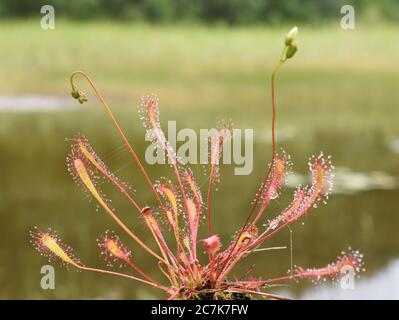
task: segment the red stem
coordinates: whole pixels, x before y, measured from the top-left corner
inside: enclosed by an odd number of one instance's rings
[[[161,284],[160,284],[145,273],[135,264],[128,258],[126,258],[125,261],[137,272],[144,277],[149,281],[159,286],[161,286]]]
[[[153,283],[146,280],[129,275],[124,274],[112,271],[105,270],[101,269],[93,268],[89,267],[79,266],[79,269],[87,271],[91,271],[100,273],[113,275],[126,278],[148,284],[149,285],[165,291],[169,293],[170,291],[170,289],[164,286]]]
[[[272,73],[271,80],[271,86],[272,108],[272,155],[271,164],[269,167],[267,174],[262,183],[260,191],[257,196],[243,225],[237,237],[235,242],[225,260],[224,265],[221,270],[217,278],[219,281],[220,276],[223,272],[223,268],[224,269],[234,250],[235,249],[242,234],[246,228],[258,204],[270,175],[272,168],[275,156],[275,127],[276,111],[275,104],[276,106],[275,99],[275,76],[278,70],[281,66],[284,61],[280,60]]]

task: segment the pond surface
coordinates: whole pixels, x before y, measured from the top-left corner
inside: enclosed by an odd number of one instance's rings
[[[76,104],[72,104],[70,97],[60,96],[49,96],[27,95],[22,95],[20,96],[0,96],[0,112],[43,112],[76,109],[80,107]]]
[[[323,285],[313,288],[306,288],[299,294],[295,296],[295,298],[308,300],[317,299],[327,300],[334,299],[367,299],[386,300],[395,299],[395,300],[399,299],[399,288],[396,283],[399,283],[399,260],[397,259],[388,263],[387,266],[376,272],[372,276],[363,278],[356,281],[355,287],[351,289],[343,289],[338,285],[334,286],[328,285]],[[289,291],[285,294],[290,295]]]
[[[83,131],[112,170],[133,185],[140,203],[153,204],[150,193],[137,169],[103,113],[92,107],[82,108],[71,103],[65,104],[64,97],[10,97],[0,97],[0,147],[2,151],[0,180],[0,223],[3,227],[0,237],[0,276],[2,280],[1,298],[160,298],[158,292],[140,285],[109,277],[65,270],[55,263],[57,279],[56,290],[45,291],[40,288],[40,267],[48,262],[36,252],[29,242],[28,231],[35,226],[43,229],[50,227],[58,231],[63,240],[71,245],[86,265],[105,267],[97,249],[96,239],[107,229],[113,229],[131,246],[133,259],[152,276],[159,279],[159,272],[153,260],[127,239],[106,215],[88,200],[84,192],[74,184],[66,169],[65,158],[69,151],[69,143],[64,139]],[[383,298],[399,298],[398,261],[399,256],[397,230],[399,224],[398,197],[399,159],[396,150],[396,138],[386,138],[376,129],[367,133],[352,131],[345,132],[319,128],[301,135],[301,130],[292,123],[286,131],[282,128],[280,144],[293,156],[294,172],[290,178],[285,192],[269,206],[265,219],[274,216],[288,204],[295,186],[309,182],[309,176],[306,167],[308,157],[322,149],[331,153],[336,165],[336,189],[328,203],[310,212],[303,220],[292,227],[292,249],[288,229],[282,232],[263,247],[279,246],[283,249],[258,252],[248,256],[232,274],[239,277],[244,274],[267,277],[285,275],[291,264],[307,267],[322,266],[335,260],[340,251],[350,246],[360,250],[365,256],[366,271],[356,283],[356,290],[345,290],[333,285],[314,285],[305,281],[275,290],[298,299]],[[254,171],[249,176],[234,176],[232,165],[222,167],[222,180],[213,199],[214,227],[225,246],[243,221],[264,174],[269,156],[270,143],[267,139],[267,124],[255,126]],[[116,113],[138,153],[143,156],[147,144],[135,111],[129,108],[119,107]],[[151,243],[149,236],[143,230],[143,224],[133,210],[115,190],[104,183],[104,190],[123,219]],[[196,119],[196,129],[210,127],[209,116],[197,111],[183,113],[167,109],[163,114],[177,120],[182,127],[187,127],[192,119]],[[163,176],[172,177],[169,166],[146,166],[153,180]],[[204,191],[206,178],[201,167],[193,167],[198,181]],[[294,261],[289,260],[291,249]]]

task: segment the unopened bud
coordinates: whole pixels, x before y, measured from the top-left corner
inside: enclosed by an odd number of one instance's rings
[[[79,103],[83,104],[84,102],[88,101],[87,97],[83,92],[79,92],[79,96],[78,99]]]
[[[83,103],[87,101],[87,98],[83,96],[80,96],[78,99],[79,103],[83,104]]]
[[[296,43],[292,43],[288,48],[286,52],[286,59],[288,59],[292,58],[297,51],[298,49],[298,45]]]
[[[74,99],[78,99],[80,95],[78,90],[74,89],[73,90],[71,93],[71,94]]]
[[[296,37],[298,33],[298,28],[299,27],[295,26],[288,32],[286,36],[285,41],[286,46],[290,46],[292,44]]]
[[[207,238],[208,239],[203,240],[203,243],[204,247],[208,254],[213,255],[215,255],[219,250],[222,245],[220,239],[218,235],[213,235]]]

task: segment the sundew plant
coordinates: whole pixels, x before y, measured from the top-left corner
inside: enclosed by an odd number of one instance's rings
[[[224,143],[231,138],[231,130],[228,125],[218,127],[216,136],[210,142],[207,186],[202,191],[187,163],[183,164],[167,140],[160,126],[158,100],[154,95],[143,96],[139,106],[139,115],[157,147],[167,155],[174,177],[173,181],[165,179],[153,181],[119,125],[111,110],[89,76],[81,71],[74,71],[71,76],[72,96],[81,103],[87,101],[86,94],[76,85],[76,77],[81,76],[88,82],[112,121],[118,133],[143,175],[154,197],[154,203],[149,206],[143,206],[133,193],[129,185],[112,173],[83,136],[79,135],[71,139],[72,145],[70,154],[67,158],[68,169],[76,183],[81,186],[130,238],[154,259],[154,268],[158,267],[164,278],[163,282],[154,280],[134,262],[134,256],[114,232],[108,231],[97,241],[102,253],[110,264],[119,262],[132,268],[131,274],[85,266],[50,228],[42,232],[36,226],[31,233],[32,241],[37,249],[51,260],[56,257],[64,264],[85,271],[89,271],[117,276],[147,284],[164,292],[167,299],[241,299],[262,298],[281,299],[285,298],[270,292],[275,285],[306,278],[317,282],[325,280],[338,280],[344,270],[350,269],[356,277],[363,269],[362,255],[357,251],[342,252],[337,261],[320,268],[293,268],[286,274],[276,278],[233,280],[230,275],[235,265],[279,232],[299,220],[313,208],[326,202],[332,190],[334,169],[329,156],[320,155],[311,157],[308,164],[312,178],[310,186],[297,186],[291,203],[275,217],[264,217],[268,204],[280,194],[292,167],[290,156],[282,151],[277,153],[275,142],[275,78],[280,67],[295,54],[298,48],[295,39],[299,30],[295,27],[286,36],[283,51],[271,76],[272,114],[272,145],[271,160],[259,190],[250,206],[249,213],[243,216],[243,222],[226,247],[222,245],[222,241],[212,228],[211,194],[219,180],[219,163]],[[156,250],[151,248],[127,225],[119,217],[116,211],[101,190],[98,180],[103,177],[123,194],[153,237]],[[208,234],[206,239],[198,239],[198,229],[205,219]],[[164,236],[167,232],[171,233],[172,245]]]

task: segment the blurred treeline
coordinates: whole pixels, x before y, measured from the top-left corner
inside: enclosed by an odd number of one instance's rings
[[[294,21],[303,22],[316,22],[331,19],[335,19],[340,16],[340,8],[347,3],[355,7],[356,17],[378,20],[399,21],[399,0],[268,0],[0,0],[0,17],[23,17],[38,16],[42,5],[53,5],[57,15],[73,19],[108,19],[146,21],[153,23],[173,23],[184,22],[242,24],[275,24]]]

